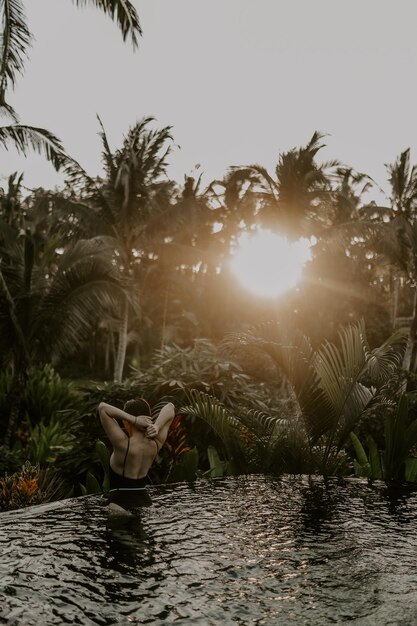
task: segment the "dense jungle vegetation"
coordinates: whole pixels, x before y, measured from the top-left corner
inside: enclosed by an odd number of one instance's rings
[[[417,480],[415,393],[417,310],[417,172],[407,149],[387,166],[386,201],[382,206],[379,187],[365,174],[336,160],[325,164],[319,159],[324,137],[316,131],[305,145],[278,154],[274,172],[258,164],[231,165],[222,178],[204,186],[201,178],[186,176],[182,184],[167,178],[167,170],[175,129],[162,127],[150,116],[129,126],[118,147],[111,148],[101,121],[97,121],[102,143],[103,176],[91,177],[48,131],[21,125],[5,97],[20,71],[30,38],[19,0],[11,3],[16,12],[2,43],[1,105],[14,122],[0,129],[0,141],[24,152],[36,148],[67,175],[64,189],[25,189],[22,174],[12,174],[0,190],[0,439],[0,510],[107,489],[109,450],[97,418],[97,404],[102,400],[119,405],[136,394],[148,398],[155,412],[166,400],[174,401],[178,415],[150,476],[155,483],[256,472],[341,474],[412,483]],[[273,300],[256,297],[239,285],[228,264],[242,234],[263,229],[279,233],[293,241],[309,237],[312,252],[298,287]],[[96,4],[116,19],[124,37],[140,36],[139,22],[130,3],[106,2]]]

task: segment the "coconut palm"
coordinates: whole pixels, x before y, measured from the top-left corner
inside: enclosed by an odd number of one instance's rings
[[[6,93],[9,87],[15,87],[18,75],[23,73],[25,61],[27,57],[32,38],[26,19],[23,0],[0,0],[0,11],[2,30],[0,53],[0,106],[13,117],[17,117],[14,111],[6,102]],[[72,0],[78,6],[92,6],[102,11],[116,21],[122,33],[123,39],[130,37],[133,45],[137,47],[138,37],[141,33],[141,28],[136,10],[129,0]]]
[[[315,132],[306,146],[286,152],[281,154],[275,169],[275,178],[269,174],[265,168],[259,165],[251,165],[241,170],[251,176],[253,192],[257,200],[259,209],[258,213],[260,222],[266,226],[284,233],[292,239],[317,233],[328,220],[326,203],[330,189],[328,174],[338,163],[333,161],[319,165],[316,161],[317,154],[324,145],[322,141],[323,137],[320,133]]]
[[[408,283],[413,291],[413,300],[411,318],[407,346],[404,358],[404,368],[410,370],[415,366],[417,329],[417,181],[417,166],[411,166],[409,148],[401,153],[394,163],[386,165],[390,182],[389,206],[377,206],[371,203],[365,212],[365,219],[362,225],[367,239],[376,253],[388,260],[392,269],[390,281],[392,297],[392,321],[395,326],[398,304],[398,283],[400,278]]]
[[[417,199],[417,165],[411,167],[410,154],[410,148],[401,153],[394,163],[386,165],[389,176],[389,181],[391,189],[390,198],[390,204],[392,212],[396,215],[403,215],[407,220],[412,221],[416,219]]]
[[[363,195],[370,190],[373,184],[372,180],[368,175],[355,171],[349,167],[337,167],[333,176],[331,177],[333,190],[332,193],[330,220],[332,228],[344,226],[358,219],[359,214],[363,206]]]
[[[387,224],[382,224],[383,239],[379,238],[378,252],[387,258],[395,269],[397,274],[394,284],[394,296],[396,308],[398,300],[398,285],[400,276],[411,286],[413,294],[411,316],[411,321],[408,334],[407,347],[404,358],[403,368],[407,370],[415,370],[417,327],[417,222],[408,220],[405,216],[400,214],[396,216]]]
[[[111,150],[103,125],[101,125],[101,136],[103,148],[104,179],[92,179],[80,165],[73,163],[68,168],[69,182],[73,195],[62,200],[63,208],[84,219],[90,232],[110,238],[114,256],[114,262],[118,269],[125,288],[125,295],[119,304],[118,316],[119,320],[117,352],[114,375],[116,382],[122,379],[128,336],[129,315],[132,308],[138,312],[138,273],[143,272],[144,267],[152,262],[153,257],[149,245],[150,241],[161,240],[170,234],[169,221],[173,184],[166,178],[167,158],[170,152],[171,128],[151,129],[153,118],[147,116],[130,128],[120,149]]]
[[[230,247],[240,234],[254,225],[259,207],[254,193],[253,188],[258,179],[249,168],[231,168],[222,180],[213,180],[208,189],[208,194],[214,215],[214,220],[222,226],[215,238],[223,245],[223,253],[227,255],[230,253]]]
[[[69,188],[62,194],[48,194],[49,201],[62,215],[62,225],[67,227],[67,237],[105,235],[112,238],[115,257],[114,261],[122,276],[126,289],[126,307],[123,312],[121,302],[117,311],[109,311],[106,319],[102,319],[100,325],[109,341],[106,350],[106,370],[112,354],[115,365],[114,376],[117,380],[122,376],[124,356],[130,343],[135,346],[135,358],[139,362],[151,346],[163,345],[166,337],[184,338],[179,326],[187,333],[197,326],[195,306],[199,309],[208,306],[201,302],[201,291],[214,273],[218,259],[218,243],[213,233],[214,211],[209,207],[206,191],[200,191],[200,180],[187,175],[182,187],[178,188],[165,178],[160,169],[150,170],[161,159],[166,162],[170,137],[168,127],[151,136],[150,125],[153,118],[147,118],[131,129],[120,150],[111,150],[102,127],[103,155],[105,178],[92,180],[80,166],[70,168]],[[121,187],[123,178],[128,170],[132,188],[123,187],[129,196],[124,199]],[[155,332],[155,327],[161,328],[161,336]],[[120,322],[122,318],[126,321],[123,327]],[[149,157],[155,148],[155,157]],[[138,347],[142,342],[141,355]]]
[[[22,217],[21,198],[21,193],[23,177],[23,174],[20,175],[16,172],[9,176],[8,181],[7,189],[0,188],[0,217],[2,221],[7,227],[16,229],[20,227],[20,222]]]
[[[13,124],[0,127],[0,145],[7,149],[10,145],[20,152],[26,155],[28,151],[33,150],[43,155],[58,169],[68,162],[68,157],[65,153],[59,139],[46,129],[34,127],[18,123],[18,117],[14,109],[6,102],[6,94],[9,88],[14,88],[19,74],[23,73],[25,61],[27,57],[32,37],[27,24],[23,0],[0,0],[1,37],[0,42],[0,113],[9,117],[13,120]],[[124,39],[130,37],[133,45],[137,47],[137,37],[142,33],[137,14],[135,9],[129,0],[73,0],[78,7],[91,5],[104,12],[117,22]]]
[[[411,166],[410,155],[410,148],[401,153],[395,162],[386,166],[389,175],[390,193],[389,228],[390,232],[387,236],[386,252],[388,252],[388,256],[400,275],[405,276],[414,291],[412,321],[404,363],[405,370],[411,368],[417,333],[417,262],[416,231],[417,187],[417,166]],[[398,303],[398,277],[394,282],[394,295],[395,319]]]

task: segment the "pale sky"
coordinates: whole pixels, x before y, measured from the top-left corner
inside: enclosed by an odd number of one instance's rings
[[[155,115],[159,126],[172,125],[176,147],[171,156],[170,176],[179,182],[199,163],[207,181],[225,175],[228,166],[260,163],[272,171],[280,152],[305,144],[316,129],[329,134],[321,159],[336,158],[372,176],[381,186],[386,186],[385,163],[393,161],[407,146],[412,148],[412,159],[417,162],[417,6],[415,0],[147,0],[135,0],[144,33],[137,51],[123,41],[115,24],[96,10],[76,9],[70,0],[25,0],[30,28],[36,37],[24,75],[9,98],[24,123],[45,127],[61,138],[67,151],[93,175],[101,172],[97,112],[102,119],[113,147],[118,147],[127,129],[143,116]],[[25,172],[25,185],[51,187],[63,181],[41,157],[23,158],[0,149],[0,169],[3,176],[17,170]]]

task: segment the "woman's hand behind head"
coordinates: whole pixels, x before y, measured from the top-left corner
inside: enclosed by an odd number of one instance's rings
[[[137,428],[145,430],[146,429],[151,425],[153,424],[152,420],[149,416],[143,415],[139,415],[135,417],[135,421],[134,424]]]
[[[146,436],[152,438],[156,437],[158,435],[159,431],[158,427],[154,424],[152,423],[147,427],[146,432]]]

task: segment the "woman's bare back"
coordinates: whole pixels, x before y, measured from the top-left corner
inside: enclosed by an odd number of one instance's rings
[[[147,437],[139,431],[127,439],[120,445],[115,447],[110,459],[110,465],[114,472],[122,476],[123,474],[126,478],[137,479],[145,477],[148,473],[151,466],[159,450],[159,445],[156,439]]]

